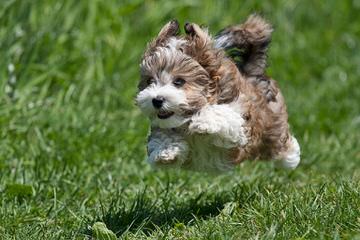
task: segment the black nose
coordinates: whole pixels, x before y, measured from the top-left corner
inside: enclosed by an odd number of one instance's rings
[[[155,97],[157,98],[153,98],[152,101],[154,107],[157,108],[161,108],[165,99],[162,97]]]

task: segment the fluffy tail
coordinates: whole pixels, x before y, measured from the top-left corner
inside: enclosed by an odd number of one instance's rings
[[[264,75],[266,64],[266,54],[268,46],[271,40],[271,34],[273,30],[270,24],[265,21],[264,19],[257,15],[251,15],[244,24],[227,27],[218,33],[215,38],[215,46],[218,48],[224,48],[235,62],[242,73],[249,76],[259,76]]]

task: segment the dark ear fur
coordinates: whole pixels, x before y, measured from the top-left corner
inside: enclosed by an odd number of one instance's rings
[[[219,70],[221,66],[223,56],[222,53],[224,52],[214,48],[212,40],[208,32],[196,24],[192,23],[186,23],[184,27],[185,28],[186,38],[188,40],[188,44],[185,52],[199,63],[208,73],[210,77],[208,84],[208,95],[214,97],[218,94],[216,92],[218,88],[218,82],[220,78],[219,74]]]
[[[152,54],[153,54],[157,47],[164,46],[169,38],[173,36],[175,36],[179,34],[179,24],[177,20],[173,20],[164,25],[164,26],[160,31],[157,37],[149,43],[146,51],[144,54],[144,58]]]

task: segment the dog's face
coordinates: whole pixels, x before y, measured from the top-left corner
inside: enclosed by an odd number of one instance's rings
[[[158,36],[149,46],[140,65],[141,71],[141,80],[138,87],[139,91],[136,98],[136,102],[143,113],[149,117],[153,125],[162,128],[175,128],[180,126],[187,122],[190,117],[199,110],[207,103],[208,87],[210,77],[207,71],[201,66],[201,64],[187,53],[189,47],[192,43],[187,39],[176,36],[179,27],[177,21],[172,21],[163,27]]]

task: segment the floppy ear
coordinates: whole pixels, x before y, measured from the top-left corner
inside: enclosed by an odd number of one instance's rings
[[[202,29],[201,27],[194,23],[186,23],[184,27],[186,34],[186,38],[188,42],[186,49],[186,53],[194,59],[208,72],[210,77],[207,90],[209,96],[215,97],[217,90],[218,82],[221,76],[219,70],[221,66],[221,61],[224,53],[220,50],[215,48],[211,37],[208,33],[206,29]]]
[[[198,48],[202,48],[206,47],[206,45],[210,44],[211,40],[211,38],[207,31],[207,30],[202,29],[201,27],[194,23],[185,23],[184,30],[185,28],[185,32],[187,35],[187,39],[191,42]]]
[[[163,27],[160,31],[157,37],[150,42],[150,45],[149,43],[147,49],[145,52],[144,57],[151,55],[155,50],[156,48],[160,46],[164,46],[169,38],[173,36],[175,36],[179,34],[179,25],[178,21],[174,19],[163,26]]]
[[[213,40],[206,30],[202,29],[201,27],[194,23],[186,23],[184,27],[185,28],[187,44],[186,53],[197,61],[206,69],[212,77],[221,65],[221,56],[222,52],[218,49],[214,48]]]

